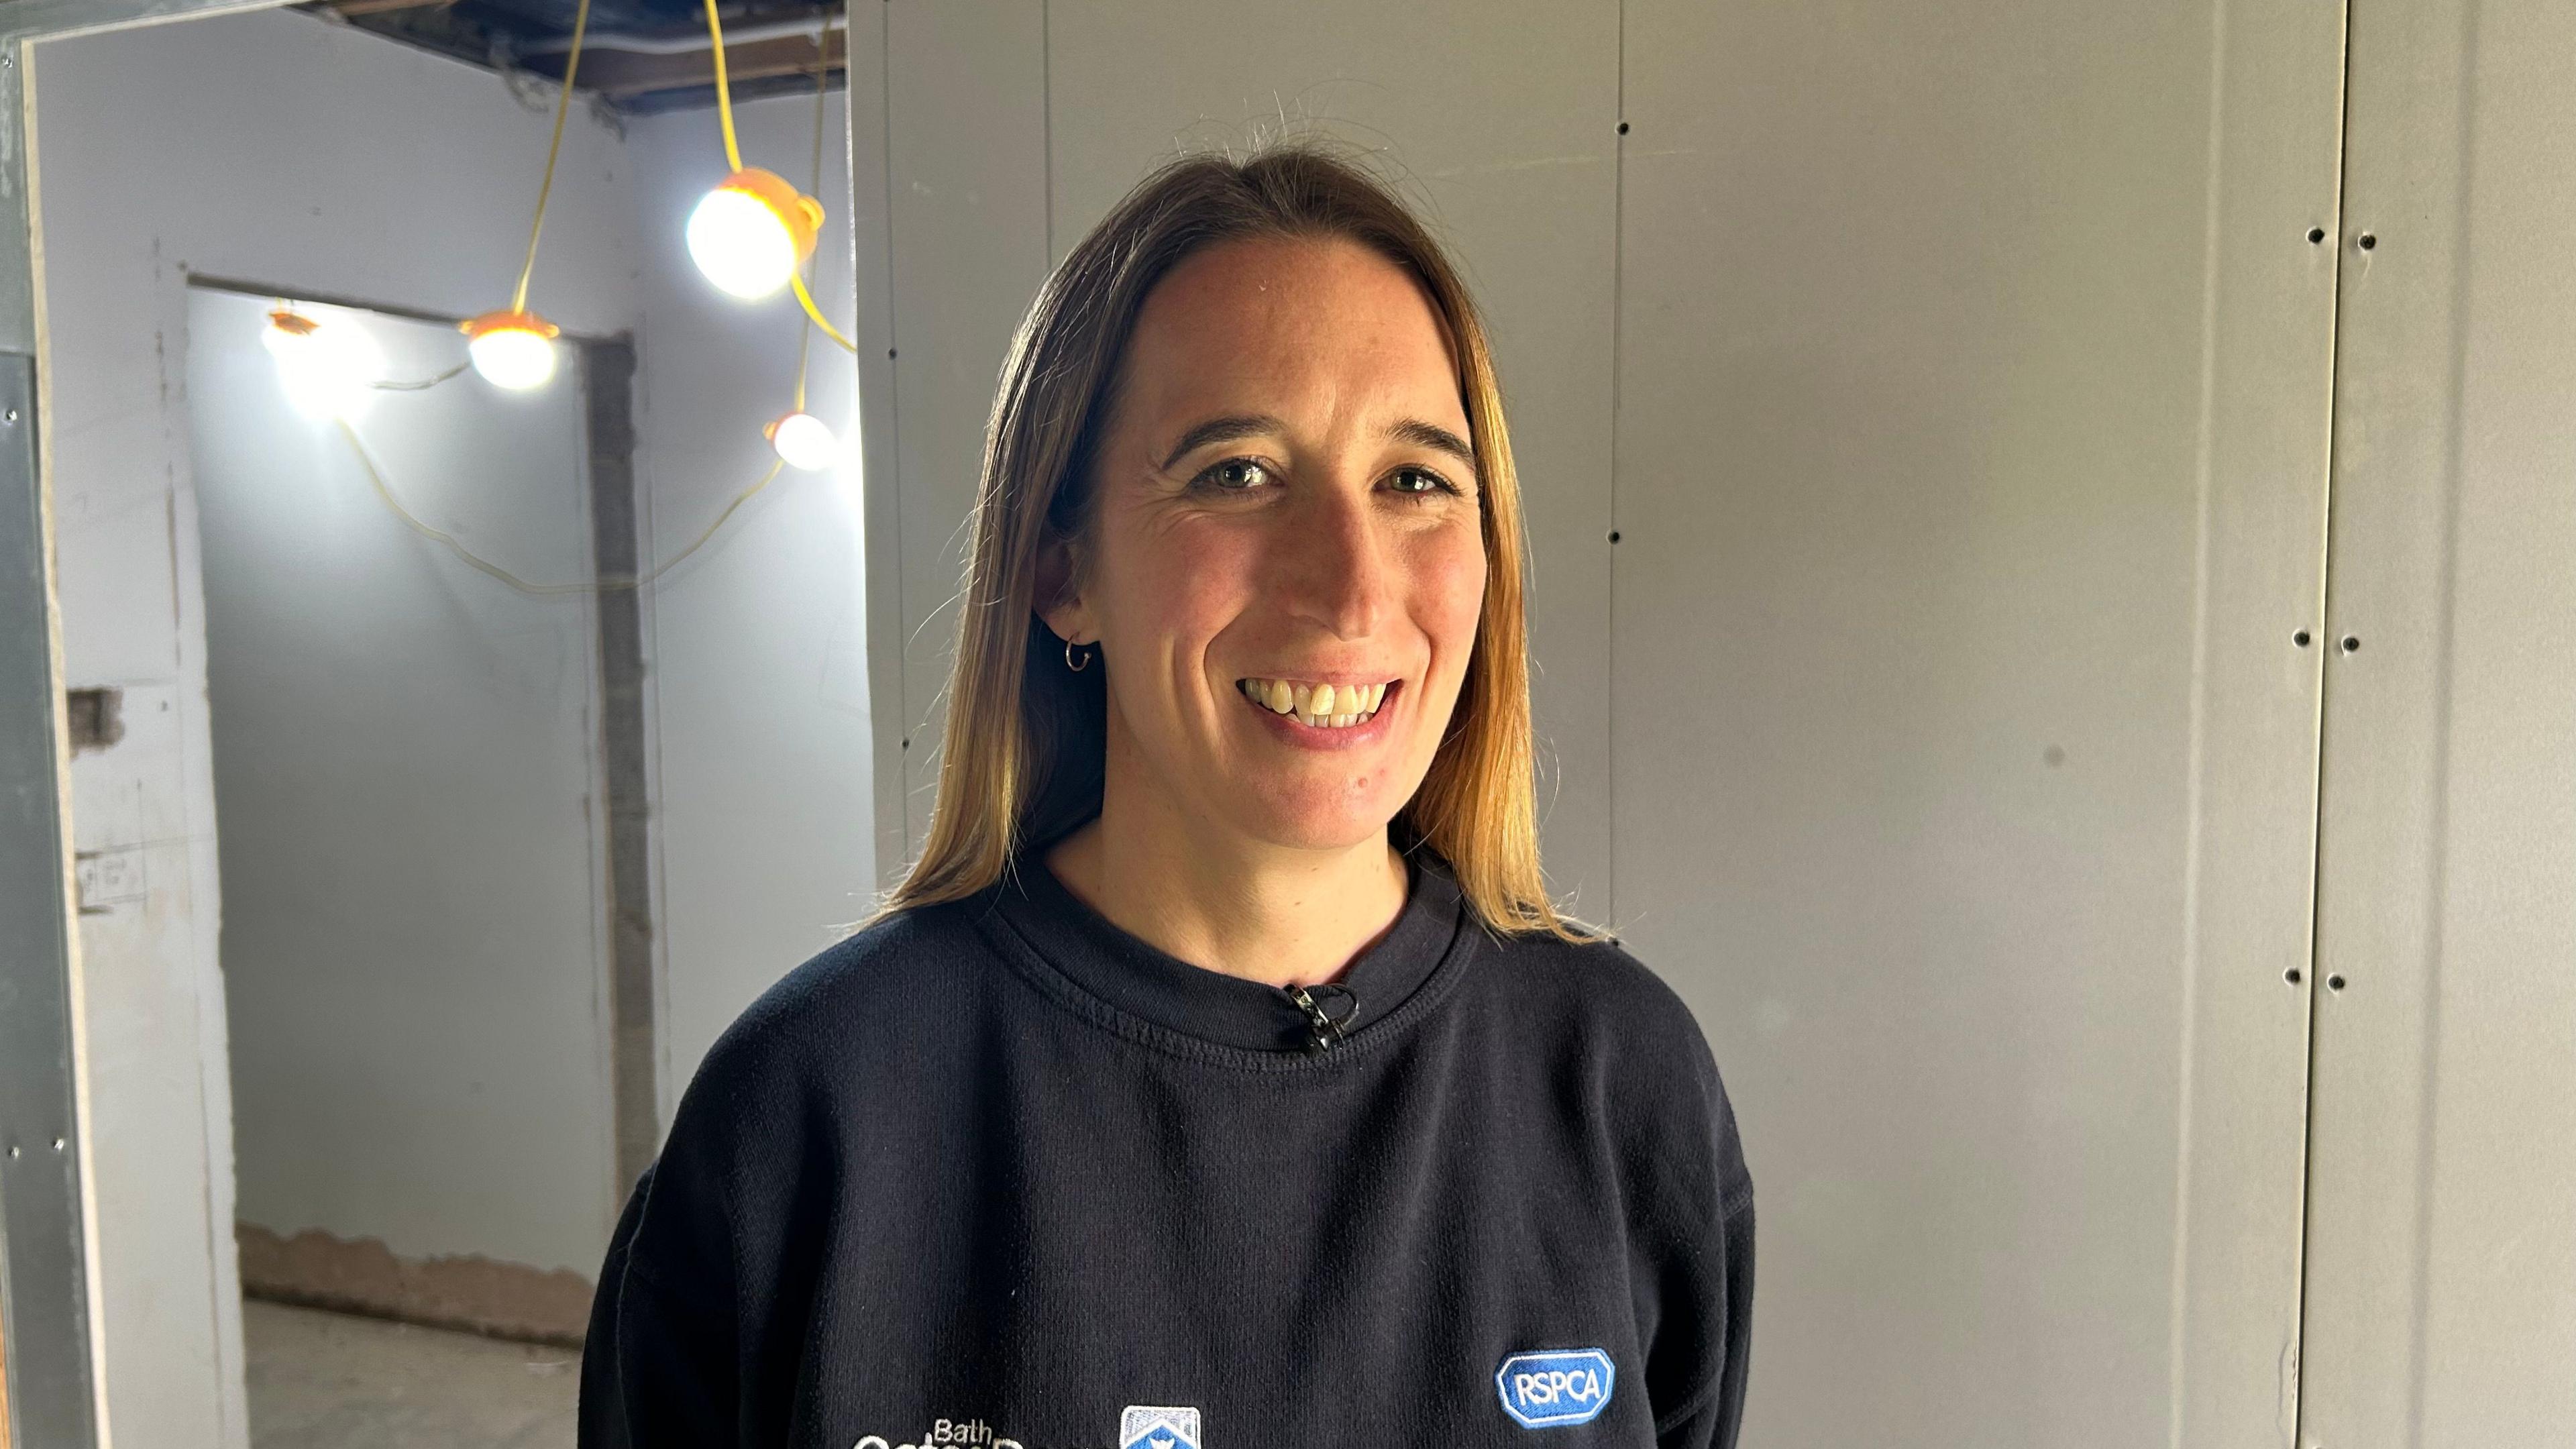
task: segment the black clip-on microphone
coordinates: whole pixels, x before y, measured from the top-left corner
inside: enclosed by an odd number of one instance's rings
[[[1335,983],[1324,983],[1313,987],[1299,986],[1287,989],[1288,999],[1307,1016],[1311,1031],[1307,1049],[1310,1054],[1320,1054],[1344,1038],[1346,1025],[1356,1016],[1356,994],[1348,987]],[[1334,993],[1346,1004],[1339,1017],[1327,1013],[1316,997],[1321,993]]]

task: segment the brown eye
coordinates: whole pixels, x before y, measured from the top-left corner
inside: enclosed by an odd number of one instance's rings
[[[1268,468],[1257,460],[1249,458],[1231,458],[1213,465],[1199,476],[1198,482],[1212,486],[1215,491],[1249,491],[1267,477]]]

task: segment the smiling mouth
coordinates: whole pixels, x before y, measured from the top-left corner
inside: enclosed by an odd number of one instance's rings
[[[1237,681],[1238,688],[1250,701],[1277,714],[1288,715],[1311,728],[1347,728],[1368,722],[1390,694],[1400,688],[1400,680],[1367,685],[1334,685],[1282,679],[1246,678]]]

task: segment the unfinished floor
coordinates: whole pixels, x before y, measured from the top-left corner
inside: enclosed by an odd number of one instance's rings
[[[251,1438],[256,1449],[567,1449],[574,1444],[579,1352],[258,1301],[243,1303]]]

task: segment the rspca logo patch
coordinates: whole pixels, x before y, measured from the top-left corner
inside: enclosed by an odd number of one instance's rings
[[[1611,1398],[1615,1369],[1608,1354],[1597,1347],[1520,1353],[1504,1358],[1494,1377],[1503,1408],[1521,1425],[1532,1428],[1587,1423],[1598,1416]]]
[[[1121,1449],[1201,1449],[1201,1413],[1196,1407],[1129,1406],[1123,1409],[1118,1440]]]

